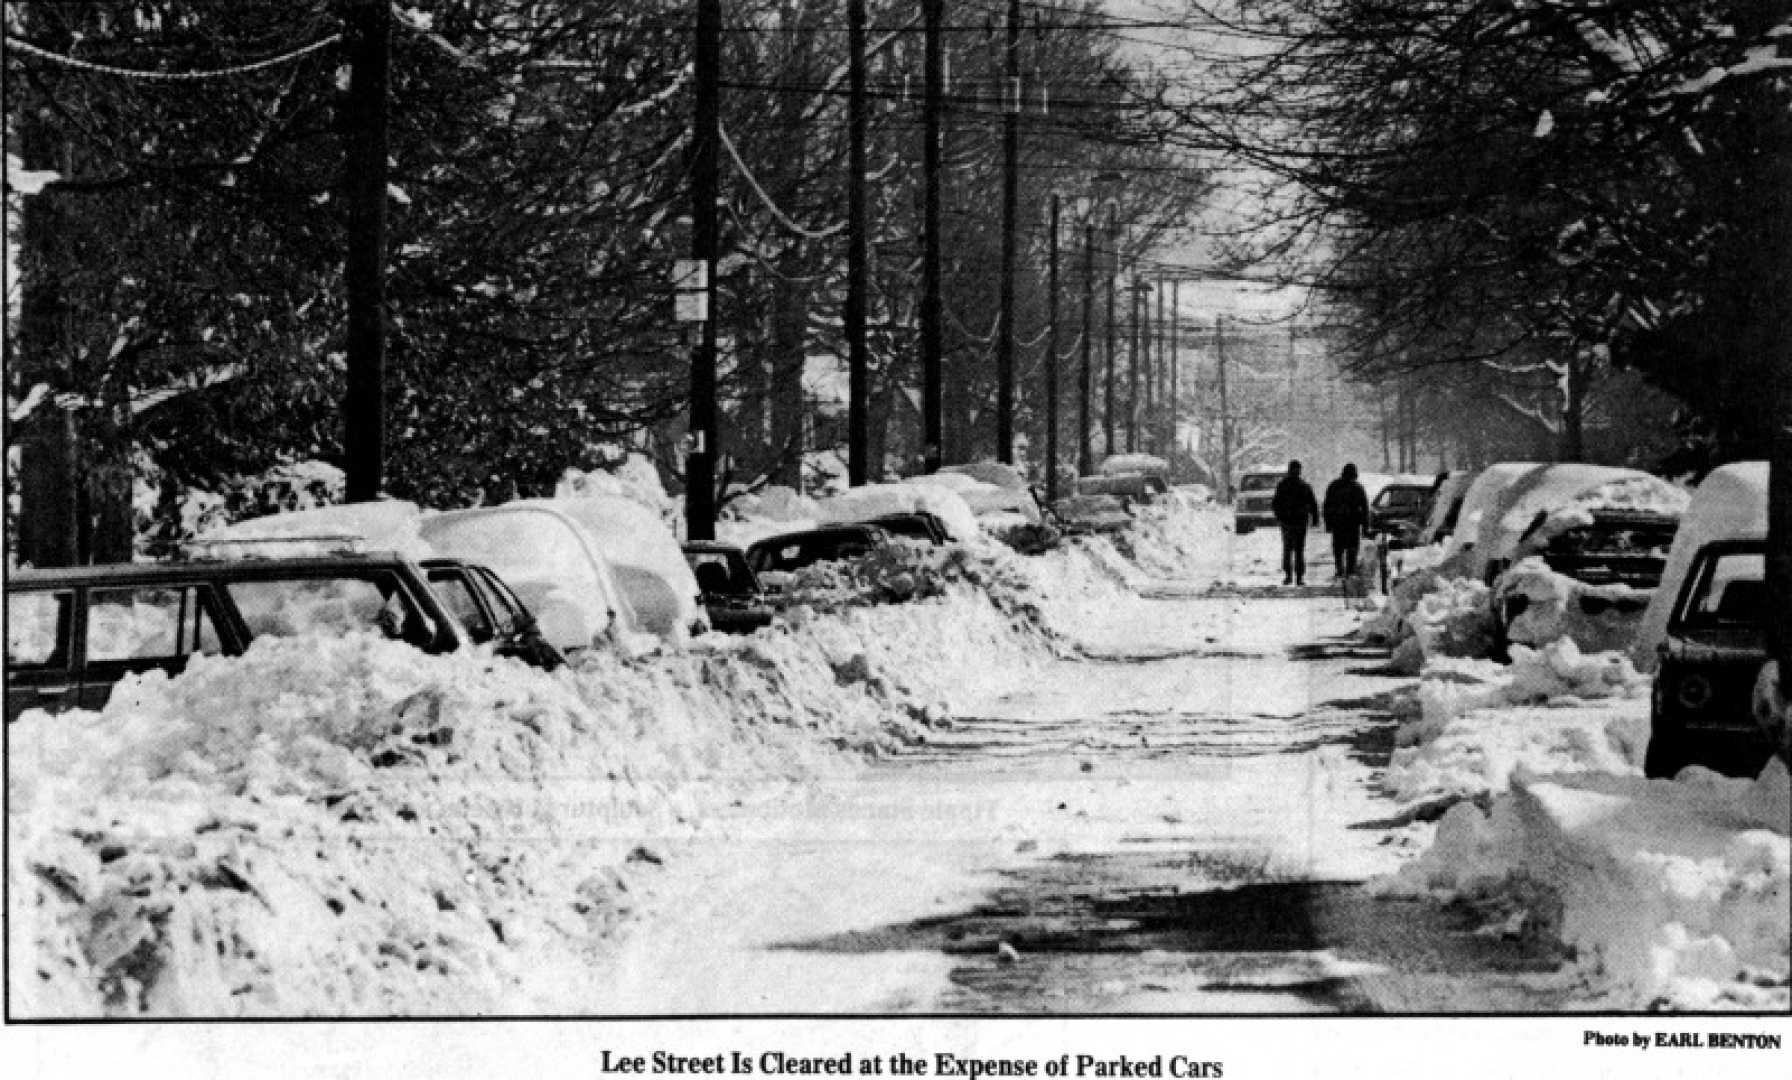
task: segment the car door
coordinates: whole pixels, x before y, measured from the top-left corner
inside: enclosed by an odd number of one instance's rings
[[[490,611],[501,655],[513,656],[545,670],[551,670],[564,663],[564,656],[541,635],[533,617],[522,602],[493,570],[476,566],[469,569],[483,587],[482,592]]]
[[[153,583],[88,586],[81,625],[83,667],[79,696],[81,708],[103,709],[115,685],[127,675],[159,669],[173,675],[183,671],[193,655],[225,653],[225,640],[220,631],[217,600],[208,583]]]
[[[474,579],[470,568],[463,566],[434,566],[425,568],[426,577],[439,600],[467,629],[470,640],[476,644],[490,643],[498,637],[499,632],[481,596],[481,583]]]
[[[10,590],[7,595],[6,630],[6,719],[9,723],[31,708],[59,712],[79,706],[79,666],[75,655],[76,589]]]

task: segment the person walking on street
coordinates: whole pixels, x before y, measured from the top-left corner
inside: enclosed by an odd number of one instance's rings
[[[1335,569],[1338,579],[1353,577],[1357,572],[1359,545],[1368,526],[1370,516],[1366,492],[1359,480],[1355,464],[1346,464],[1339,477],[1328,486],[1323,505],[1324,524],[1331,535]]]
[[[1283,548],[1282,554],[1283,584],[1304,585],[1306,536],[1310,524],[1317,525],[1319,521],[1319,509],[1312,489],[1301,477],[1302,467],[1298,459],[1289,462],[1287,474],[1279,481],[1272,500],[1272,511],[1280,526]]]

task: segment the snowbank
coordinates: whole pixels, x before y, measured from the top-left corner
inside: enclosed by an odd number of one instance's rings
[[[1492,652],[1494,627],[1488,588],[1480,582],[1446,575],[1434,568],[1417,573],[1397,584],[1385,609],[1362,627],[1367,638],[1394,646],[1388,668],[1396,673],[1417,674],[1428,657],[1479,658]]]
[[[677,519],[681,509],[681,502],[670,497],[665,490],[657,469],[646,456],[632,452],[613,468],[588,472],[569,467],[563,473],[556,486],[554,498],[562,499],[596,496],[614,496],[628,499],[654,512],[668,527]]]
[[[1792,938],[1788,778],[1784,764],[1774,761],[1757,780],[1732,780],[1695,768],[1673,781],[1597,775],[1541,778],[1520,772],[1488,813],[1465,802],[1441,820],[1433,848],[1375,887],[1392,895],[1428,894],[1502,900],[1527,931],[1554,937],[1575,949],[1578,972],[1606,993],[1603,1004],[1619,1010],[1653,1008],[1784,1011],[1788,1006],[1788,940]]]
[[[1619,583],[1594,586],[1551,570],[1541,557],[1532,556],[1518,563],[1499,578],[1494,589],[1496,606],[1523,596],[1522,611],[1507,625],[1507,640],[1517,644],[1541,646],[1565,637],[1586,651],[1628,650],[1634,642],[1653,590],[1639,589]]]
[[[1419,712],[1396,731],[1396,748],[1382,785],[1408,807],[1435,808],[1464,799],[1477,799],[1505,790],[1512,775],[1521,768],[1540,774],[1592,771],[1638,776],[1649,733],[1648,706],[1649,683],[1619,653],[1584,654],[1570,641],[1560,640],[1543,649],[1514,648],[1510,666],[1483,660],[1434,660],[1426,665],[1417,693]]]
[[[650,870],[711,806],[852,764],[836,751],[878,752],[915,739],[951,708],[950,688],[987,684],[992,672],[1025,681],[1039,645],[981,596],[961,591],[932,603],[852,611],[632,662],[600,652],[552,675],[480,653],[435,658],[370,636],[259,641],[243,658],[198,657],[183,676],[129,679],[101,713],[29,714],[12,728],[9,777],[10,999],[16,1016],[181,1015],[333,1015],[577,1011],[591,974],[584,955],[628,913],[631,879]]]

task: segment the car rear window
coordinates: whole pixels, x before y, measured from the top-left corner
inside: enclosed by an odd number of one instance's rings
[[[193,585],[144,585],[91,590],[88,600],[86,634],[86,658],[88,662],[122,661],[172,658],[196,653],[213,654],[222,651],[210,608],[201,601],[201,587]]]
[[[1263,474],[1245,475],[1240,482],[1239,491],[1249,492],[1271,490],[1276,486],[1280,478],[1278,475]]]
[[[1415,509],[1422,505],[1428,494],[1426,490],[1414,488],[1388,488],[1377,494],[1376,505],[1383,509],[1406,510]]]
[[[7,597],[6,628],[6,663],[8,668],[38,668],[59,666],[67,663],[73,593],[68,591],[33,591],[10,592]]]
[[[1687,611],[1687,621],[1699,625],[1760,626],[1766,613],[1765,556],[1759,552],[1727,552],[1707,560],[1698,577]]]

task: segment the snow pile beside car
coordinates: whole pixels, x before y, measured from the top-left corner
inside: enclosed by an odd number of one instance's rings
[[[1440,822],[1434,847],[1394,875],[1377,881],[1378,891],[1394,895],[1426,894],[1504,902],[1527,931],[1554,937],[1576,950],[1576,972],[1606,992],[1602,1005],[1621,1010],[1652,1008],[1783,1011],[1787,1008],[1792,901],[1789,785],[1784,764],[1774,760],[1756,780],[1733,780],[1696,768],[1674,781],[1599,775],[1539,777],[1522,771],[1487,813],[1469,803],[1454,807]]]
[[[1115,547],[1148,578],[1179,580],[1214,580],[1225,572],[1230,543],[1229,509],[1203,502],[1187,493],[1173,491],[1153,502],[1135,506],[1132,527],[1112,537]]]
[[[11,1005],[18,1016],[383,1014],[577,1011],[590,972],[581,958],[628,910],[630,878],[664,857],[664,844],[695,828],[709,806],[851,764],[838,750],[883,752],[913,740],[948,711],[949,687],[986,685],[992,669],[1024,680],[1035,646],[984,598],[966,592],[938,602],[806,618],[752,638],[704,638],[697,648],[632,661],[600,649],[552,675],[479,653],[434,657],[373,637],[265,639],[240,658],[197,657],[182,676],[127,679],[102,713],[28,714],[11,729],[8,874]]]
[[[1510,604],[1521,596],[1523,601],[1513,606],[1520,611],[1505,628],[1508,641],[1539,646],[1566,637],[1583,649],[1592,652],[1631,648],[1654,590],[1637,588],[1620,583],[1592,585],[1552,570],[1541,557],[1526,558],[1501,576],[1495,587],[1495,604]]]
[[[1419,715],[1397,729],[1395,751],[1383,779],[1383,786],[1414,813],[1428,813],[1461,799],[1480,799],[1506,789],[1511,776],[1521,768],[1536,773],[1604,772],[1622,775],[1638,775],[1648,736],[1648,681],[1619,653],[1583,654],[1570,640],[1560,640],[1539,651],[1515,646],[1509,667],[1483,660],[1437,659],[1426,665],[1418,690]]]
[[[1417,674],[1429,657],[1480,658],[1492,653],[1494,628],[1487,587],[1478,582],[1427,569],[1398,583],[1384,608],[1358,632],[1367,640],[1393,646],[1389,669],[1396,673]]]

